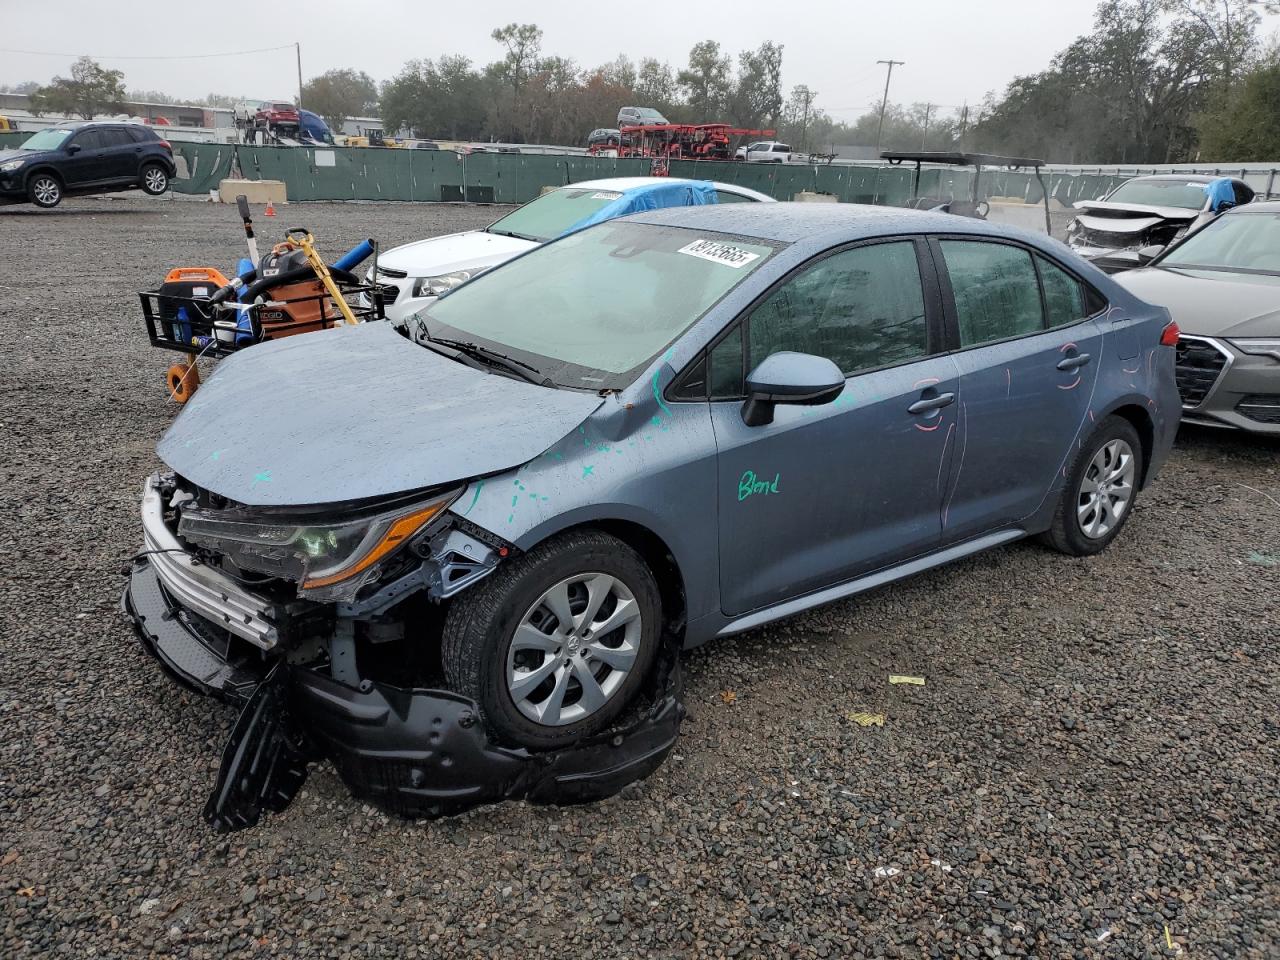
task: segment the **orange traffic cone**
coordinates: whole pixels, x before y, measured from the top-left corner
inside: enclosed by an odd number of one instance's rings
[[[276,215],[274,209],[273,203],[269,199],[264,215],[267,217],[273,217]]]

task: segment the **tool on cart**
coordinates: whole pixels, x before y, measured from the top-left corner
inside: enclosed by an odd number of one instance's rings
[[[199,358],[217,359],[259,342],[383,317],[380,287],[363,283],[350,271],[376,251],[373,240],[364,240],[331,266],[326,264],[316,248],[313,235],[305,228],[294,228],[260,260],[242,260],[236,276],[229,278],[213,267],[182,267],[171,270],[158,290],[139,293],[151,345],[184,353],[186,362],[172,364],[165,377],[171,398],[180,404],[186,402],[200,386]],[[247,203],[238,198],[250,253],[258,253]],[[364,306],[351,307],[347,298],[359,295]]]
[[[345,301],[333,279],[329,268],[315,249],[313,235],[306,228],[290,228],[288,232],[285,244],[294,244],[301,249],[322,284],[332,298],[347,323],[354,326],[357,322],[349,306]]]
[[[246,196],[242,194],[236,197],[237,206],[243,221],[251,264],[256,264],[260,261],[249,204]]]

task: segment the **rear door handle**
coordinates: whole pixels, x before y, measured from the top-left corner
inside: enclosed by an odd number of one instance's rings
[[[1079,368],[1090,362],[1091,358],[1090,354],[1076,354],[1064,358],[1057,363],[1057,369],[1064,371],[1071,371]]]
[[[921,399],[912,404],[908,408],[908,412],[912,414],[921,414],[945,407],[954,402],[955,398],[954,393],[943,393],[934,397]]]

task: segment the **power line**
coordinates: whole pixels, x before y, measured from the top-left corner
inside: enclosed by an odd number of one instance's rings
[[[295,44],[291,43],[275,47],[217,53],[174,55],[133,55],[113,56],[97,55],[92,58],[98,60],[179,60],[202,59],[239,56],[280,51],[294,48]],[[66,58],[75,58],[86,54],[80,53],[61,53],[0,48],[0,53]]]

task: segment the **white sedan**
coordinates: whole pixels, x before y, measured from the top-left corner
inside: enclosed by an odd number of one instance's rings
[[[463,232],[412,242],[381,253],[366,278],[383,286],[385,314],[394,325],[403,328],[408,317],[431,305],[438,296],[480,273],[582,225],[584,221],[633,192],[652,191],[656,185],[703,184],[707,182],[677,178],[623,177],[580,182],[547,192],[481,230]],[[716,203],[748,202],[774,202],[770,196],[741,186],[712,182]]]

